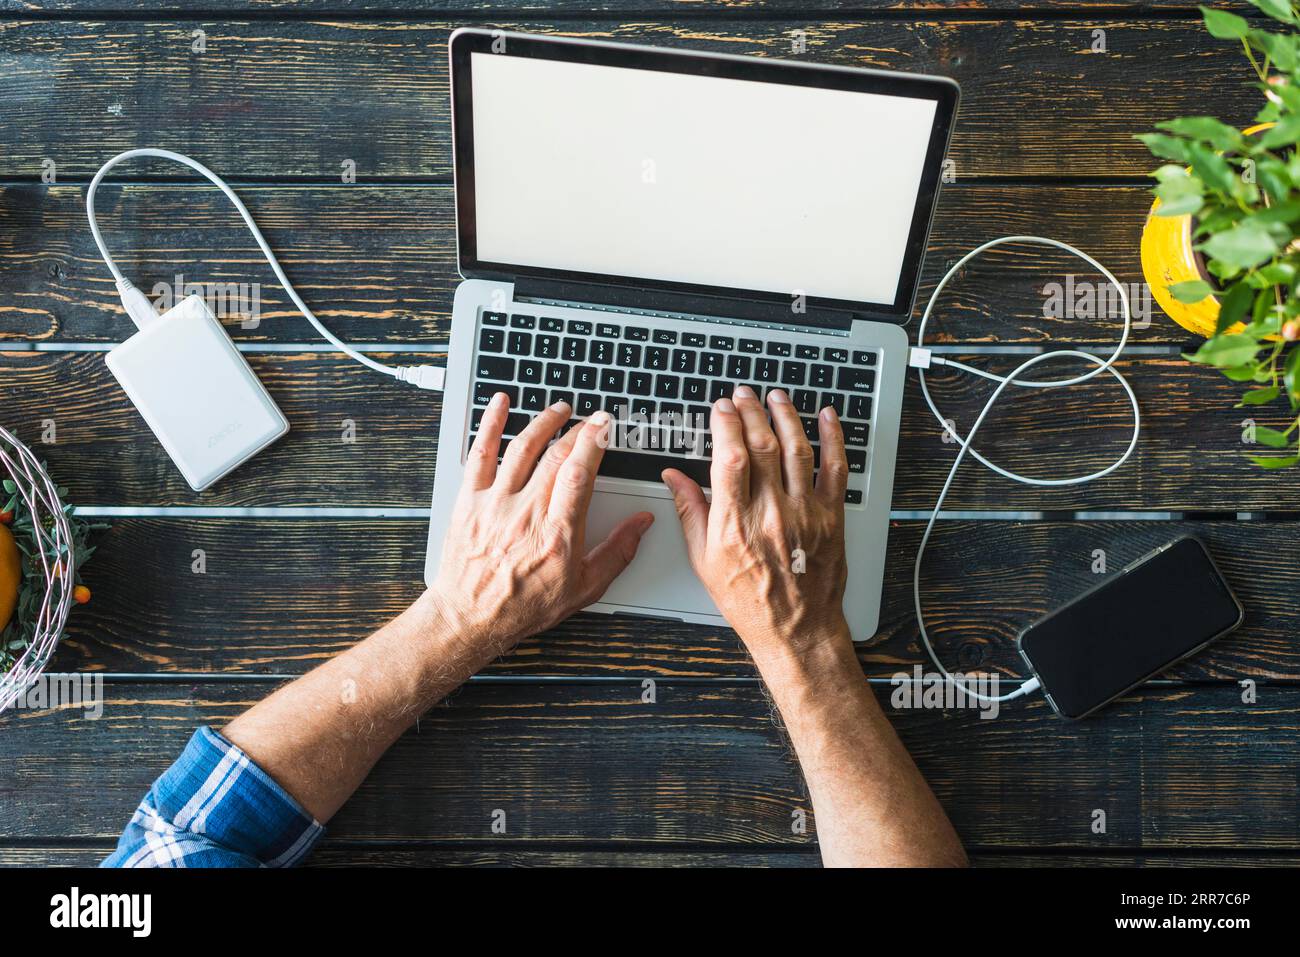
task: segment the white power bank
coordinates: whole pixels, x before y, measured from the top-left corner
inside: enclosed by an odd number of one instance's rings
[[[107,354],[106,364],[189,484],[196,492],[206,489],[285,434],[290,425],[228,335],[200,297],[191,295]]]

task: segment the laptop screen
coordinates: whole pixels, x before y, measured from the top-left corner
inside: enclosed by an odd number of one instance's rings
[[[469,54],[472,100],[473,253],[477,267],[495,266],[507,274],[521,267],[536,275],[578,276],[761,294],[766,298],[910,308],[936,185],[923,183],[928,161],[936,167],[943,150],[933,151],[941,97],[922,85],[923,95],[881,92],[511,54],[507,40],[505,54],[476,51]],[[707,65],[709,58],[671,58]]]

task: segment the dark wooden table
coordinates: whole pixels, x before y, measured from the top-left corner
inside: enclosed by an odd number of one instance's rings
[[[344,0],[143,3],[138,0],[0,1],[0,420],[39,450],[80,507],[115,517],[86,576],[95,600],[77,612],[52,668],[105,674],[105,717],[88,722],[75,709],[12,712],[0,719],[0,863],[92,863],[106,853],[143,792],[199,723],[221,724],[275,687],[366,635],[419,593],[440,401],[384,380],[326,350],[288,302],[223,198],[163,165],[134,164],[100,192],[100,221],[124,271],[139,281],[262,282],[264,322],[256,330],[231,329],[293,425],[288,439],[203,495],[191,493],[108,375],[102,351],[131,332],[85,225],[84,187],[104,158],[129,147],[162,146],[190,153],[234,181],[302,293],[342,337],[441,358],[456,283],[445,40],[462,23],[782,57],[803,30],[808,60],[949,74],[965,91],[952,152],[958,178],[941,199],[921,296],[961,251],[1003,232],[1036,232],[1081,245],[1128,282],[1141,282],[1137,251],[1153,160],[1132,137],[1162,118],[1205,111],[1245,124],[1256,104],[1239,50],[1209,38],[1186,3],[964,2],[907,5],[793,0],[556,0],[552,3]],[[1123,365],[1144,404],[1145,434],[1132,462],[1108,479],[1078,490],[1030,490],[966,465],[929,558],[930,615],[949,663],[1019,674],[1012,638],[1019,626],[1094,582],[1094,550],[1104,549],[1111,570],[1185,530],[1207,539],[1250,611],[1246,628],[1089,722],[1065,723],[1039,699],[1011,704],[995,722],[964,712],[895,712],[895,722],[979,863],[1294,863],[1300,860],[1296,474],[1257,472],[1244,461],[1234,387],[1178,358],[1189,337],[1156,310]],[[817,863],[814,829],[796,834],[791,819],[810,804],[744,651],[725,629],[583,614],[497,663],[403,738],[335,821],[318,863]],[[997,369],[1046,344],[1106,345],[1116,328],[1105,320],[1044,318],[1044,285],[1082,271],[1066,257],[1027,248],[974,265],[952,294],[936,339]],[[922,660],[908,587],[913,550],[952,454],[909,382],[880,633],[859,650],[864,670],[887,692],[889,676]],[[999,410],[984,443],[1029,470],[1080,471],[1106,463],[1123,447],[1129,428],[1118,390],[1101,383],[1064,395],[1019,397]],[[983,384],[936,374],[942,404],[967,424],[987,393]],[[1242,703],[1243,678],[1257,681],[1258,701]],[[56,443],[40,443],[46,419],[57,424]],[[491,830],[496,810],[506,811],[506,834]]]

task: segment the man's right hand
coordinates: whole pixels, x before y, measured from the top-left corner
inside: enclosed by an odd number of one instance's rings
[[[710,423],[714,444],[711,472],[712,504],[698,484],[676,469],[665,470],[662,477],[673,494],[694,569],[720,610],[742,638],[760,668],[803,663],[815,652],[828,651],[833,658],[852,648],[842,608],[846,577],[843,506],[848,470],[841,425],[833,409],[822,409],[818,419],[822,462],[814,485],[812,449],[796,411],[785,391],[775,389],[767,395],[772,424],[752,389],[738,386],[733,400],[721,399],[714,404]]]

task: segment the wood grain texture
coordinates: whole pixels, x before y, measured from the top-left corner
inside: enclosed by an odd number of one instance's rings
[[[398,344],[446,342],[457,275],[455,221],[451,186],[343,186],[247,186],[239,190],[301,294],[334,332],[347,339]],[[174,295],[178,273],[185,283],[258,286],[260,322],[254,327],[226,311],[232,334],[243,343],[314,342],[316,334],[289,302],[242,223],[224,197],[206,185],[110,184],[97,192],[98,219],[121,269],[151,295]],[[118,342],[132,331],[86,225],[83,186],[0,185],[0,342]],[[983,185],[958,182],[944,190],[930,240],[919,298],[924,306],[942,273],[967,250],[999,234],[1043,234],[1071,242],[1098,258],[1130,289],[1143,282],[1137,248],[1151,194],[1141,186]],[[1108,343],[1118,335],[1118,321],[1093,316],[1087,308],[1096,281],[1085,264],[1054,250],[1021,244],[970,264],[946,292],[929,333],[934,343],[1021,344]],[[1190,338],[1137,289],[1134,344],[1183,344]],[[1054,309],[1050,284],[1065,285],[1073,275],[1076,293],[1072,310]]]
[[[355,161],[357,177],[446,177],[451,173],[445,44],[451,28],[468,21],[150,21],[73,22],[45,20],[0,22],[0,61],[9,64],[0,115],[9,146],[0,164],[0,177],[40,177],[43,161],[54,160],[62,177],[90,176],[107,157],[120,150],[166,142],[231,177],[302,176],[338,182],[344,161]],[[1160,120],[1189,113],[1210,113],[1243,124],[1256,110],[1248,66],[1233,45],[1216,41],[1193,19],[810,22],[800,19],[546,22],[492,19],[488,26],[768,56],[790,56],[793,30],[803,30],[811,61],[945,74],[963,84],[963,103],[951,152],[959,177],[1145,175],[1154,165],[1149,153],[1132,137]],[[1091,53],[1095,29],[1105,29],[1107,53]],[[192,53],[193,30],[205,30],[206,53]]]
[[[748,686],[703,687],[662,682],[654,704],[642,704],[639,685],[473,685],[401,738],[330,827],[335,840],[491,840],[492,811],[505,810],[508,841],[637,842],[670,848],[680,842],[779,845],[812,848],[813,834],[791,834],[792,812],[808,809],[808,799],[759,688]],[[1101,720],[1066,723],[1039,700],[1009,707],[994,721],[981,721],[974,712],[903,711],[892,715],[900,733],[972,851],[999,846],[1072,848],[1090,852],[1218,848],[1294,851],[1297,843],[1300,689],[1280,688],[1247,707],[1232,686],[1170,689],[1120,703]],[[223,723],[269,691],[271,686],[109,684],[103,719],[88,722],[77,712],[15,712],[0,719],[7,760],[0,767],[0,839],[113,838],[145,790],[199,723]],[[1106,810],[1106,834],[1091,833],[1095,809]]]
[[[95,599],[77,610],[51,667],[56,670],[128,673],[298,674],[343,650],[397,614],[420,593],[426,530],[423,521],[209,520],[173,519],[118,519],[98,539],[98,552],[83,573]],[[924,580],[925,612],[936,646],[949,667],[1017,675],[1024,669],[1013,646],[1017,630],[1103,578],[1092,570],[1102,550],[1107,575],[1180,534],[1194,533],[1206,541],[1249,612],[1243,629],[1168,673],[1183,680],[1300,679],[1300,611],[1294,593],[1291,563],[1296,530],[1294,523],[1028,522],[942,522],[927,557]],[[747,655],[730,629],[585,613],[524,644],[487,670],[494,675],[598,677],[622,680],[757,677]],[[858,649],[866,674],[884,679],[928,660],[920,646],[911,597],[911,570],[922,524],[909,520],[891,524],[881,629]],[[193,574],[194,550],[202,549],[206,573]]]
[[[258,0],[206,0],[194,4],[170,0],[40,0],[0,0],[0,10],[20,14],[25,11],[63,12],[70,16],[89,13],[146,14],[154,17],[181,13],[192,15],[272,14],[285,17],[333,14],[409,16],[423,14],[474,12],[479,15],[501,12],[515,15],[540,14],[558,18],[605,13],[624,15],[673,16],[688,14],[727,16],[737,19],[759,12],[782,14],[806,13],[811,9],[851,16],[974,14],[1003,15],[1022,13],[1026,5],[1018,0],[922,0],[904,3],[897,0],[818,0],[814,5],[802,0],[472,0]],[[1033,10],[1100,14],[1114,9],[1121,15],[1134,11],[1187,11],[1182,0],[1035,0]],[[1205,5],[1219,7],[1232,6],[1220,0]]]
[[[330,354],[269,353],[250,355],[249,361],[291,422],[289,435],[204,494],[191,492],[108,372],[101,353],[0,352],[0,401],[6,426],[39,451],[81,505],[321,505],[426,507],[432,490],[441,397],[385,379],[356,363]],[[1190,365],[1178,357],[1138,357],[1119,364],[1136,391],[1145,417],[1137,452],[1118,472],[1087,486],[1040,489],[1012,483],[970,461],[964,464],[945,505],[948,509],[1237,510],[1295,509],[1296,471],[1265,472],[1248,463],[1246,454],[1261,447],[1243,444],[1245,412],[1234,408],[1241,391],[1215,371]],[[1035,475],[1081,475],[1109,464],[1128,444],[1132,428],[1129,408],[1118,385],[1103,377],[1067,390],[1024,390],[1006,397],[982,428],[975,445],[1003,465]],[[893,507],[900,510],[931,509],[956,452],[922,402],[915,377],[908,379]],[[936,370],[929,381],[940,408],[963,435],[983,405],[992,383],[950,370]],[[1006,373],[1024,357],[957,356],[982,367]],[[1282,409],[1264,406],[1250,416],[1261,424],[1282,425]],[[379,356],[396,363],[439,361],[439,357]],[[44,443],[49,420],[54,422],[56,442]],[[343,441],[350,422],[356,441]]]

